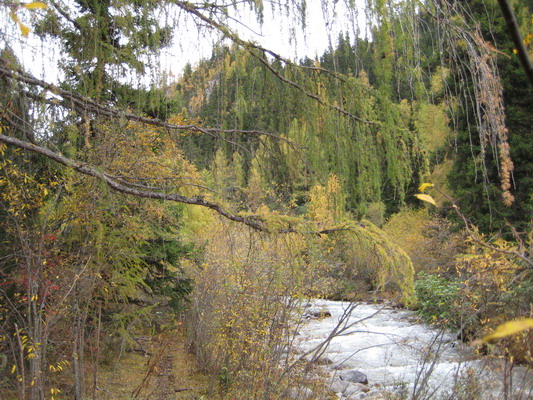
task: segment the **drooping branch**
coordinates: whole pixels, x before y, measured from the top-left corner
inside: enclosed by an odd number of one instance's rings
[[[355,115],[344,109],[334,104],[331,104],[319,95],[308,91],[300,84],[285,77],[280,71],[273,67],[269,61],[260,54],[269,54],[275,59],[281,61],[287,65],[294,67],[294,63],[287,59],[268,49],[249,41],[243,40],[234,32],[224,25],[207,16],[200,12],[196,6],[188,2],[176,1],[174,3],[187,12],[195,16],[213,28],[219,31],[235,43],[241,46],[248,51],[248,53],[258,60],[262,64],[275,76],[284,83],[296,89],[319,104],[329,108],[357,122],[373,125],[381,125],[379,122],[367,120]],[[312,69],[323,72],[324,68],[305,68]],[[331,74],[339,75],[331,71]]]
[[[301,149],[300,145],[280,135],[268,131],[254,130],[224,129],[209,127],[203,127],[196,124],[190,124],[182,125],[174,124],[158,119],[149,118],[104,105],[90,98],[86,97],[74,92],[62,89],[57,86],[36,78],[18,68],[11,68],[8,61],[0,56],[0,75],[34,87],[39,87],[54,94],[55,98],[51,99],[41,94],[40,95],[25,91],[24,95],[39,102],[57,106],[58,105],[86,113],[102,116],[115,119],[124,119],[134,122],[139,122],[143,124],[173,130],[194,132],[208,135],[236,146],[242,148],[241,145],[222,136],[222,134],[227,134],[231,133],[256,136],[261,136],[270,137],[286,143],[292,147],[297,149]]]
[[[320,231],[304,231],[290,227],[288,229],[282,228],[274,230],[269,229],[265,221],[259,216],[255,215],[249,216],[245,216],[234,213],[226,209],[220,204],[207,200],[201,196],[188,197],[172,193],[165,193],[162,187],[158,192],[157,188],[150,188],[144,185],[132,184],[121,178],[99,170],[95,166],[68,158],[47,148],[20,140],[16,138],[0,134],[0,143],[16,147],[42,155],[60,164],[73,169],[82,174],[94,177],[103,181],[112,189],[118,192],[143,198],[169,201],[192,205],[196,205],[210,209],[222,216],[232,221],[241,223],[259,232],[273,232],[282,234],[297,233],[316,235],[327,235],[335,232],[351,230],[351,228],[346,226],[335,228],[324,229]]]
[[[57,2],[53,0],[49,0],[50,3],[58,13],[62,16],[76,28],[79,33],[83,32],[83,30],[79,23],[74,19],[65,11],[62,8]]]
[[[268,231],[267,227],[256,217],[246,217],[230,212],[217,203],[209,201],[200,196],[188,197],[177,194],[167,193],[151,190],[142,190],[128,186],[124,181],[120,182],[115,178],[105,172],[99,171],[96,167],[77,161],[73,160],[44,147],[39,146],[20,140],[16,138],[0,134],[0,142],[9,145],[14,146],[42,155],[58,163],[73,169],[80,173],[97,178],[103,181],[112,189],[118,192],[144,198],[171,201],[185,204],[196,205],[211,209],[227,219],[244,224],[257,231]]]

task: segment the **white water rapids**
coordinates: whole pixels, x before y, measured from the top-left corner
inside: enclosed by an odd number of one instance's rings
[[[299,328],[300,353],[309,352],[323,342],[336,328],[345,330],[331,340],[321,357],[323,367],[329,376],[330,389],[343,399],[382,398],[383,392],[395,392],[410,399],[468,399],[475,394],[479,394],[479,399],[504,399],[503,391],[504,373],[503,363],[474,356],[470,348],[457,340],[452,334],[440,332],[434,328],[420,322],[412,311],[395,309],[378,304],[357,304],[349,316],[339,325],[350,303],[324,300],[314,300],[309,303],[304,315],[322,314],[324,317],[310,319]],[[532,399],[531,374],[516,366],[513,370],[513,380],[506,379],[514,388],[509,399]],[[369,382],[365,385],[346,382],[346,372],[356,370],[366,374]],[[454,391],[465,392],[464,397],[449,396]],[[306,357],[311,358],[315,352]]]

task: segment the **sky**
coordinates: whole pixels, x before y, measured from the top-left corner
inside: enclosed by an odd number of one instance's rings
[[[348,32],[351,38],[360,35],[364,36],[365,27],[364,0],[356,0],[360,4],[359,11],[353,12],[348,12],[342,1],[327,1],[325,10],[321,4],[321,0],[307,0],[306,28],[303,32],[300,26],[295,26],[295,22],[280,13],[277,9],[273,10],[269,5],[265,4],[264,13],[264,22],[261,26],[257,21],[254,13],[243,11],[239,14],[241,23],[229,22],[230,27],[239,34],[241,38],[251,40],[274,52],[294,61],[298,61],[306,56],[314,59],[320,56],[331,46],[335,46],[339,32]],[[193,64],[201,58],[210,57],[214,38],[207,36],[198,37],[193,33],[197,30],[189,20],[188,23],[192,24],[187,28],[192,37],[188,44],[181,41],[168,50],[169,59],[165,66],[174,71],[181,71],[185,65],[187,60]],[[356,32],[358,25],[363,34]]]
[[[331,46],[335,46],[339,32],[348,32],[353,40],[359,25],[364,33],[365,26],[364,7],[365,0],[357,0],[360,4],[359,11],[348,12],[342,1],[327,1],[323,6],[321,0],[308,0],[305,31],[292,19],[286,16],[278,9],[273,9],[265,0],[264,15],[264,23],[260,26],[255,15],[247,8],[241,8],[236,16],[236,21],[229,21],[229,26],[243,38],[254,41],[286,58],[297,61],[307,56],[311,58],[319,57]],[[194,66],[200,59],[210,57],[214,44],[219,42],[219,36],[211,34],[204,28],[198,28],[191,16],[179,11],[162,10],[159,16],[160,20],[176,26],[175,38],[171,47],[164,49],[158,57],[147,61],[153,67],[147,76],[141,77],[134,74],[121,77],[127,83],[140,83],[146,86],[159,84],[163,73],[176,80],[187,63]],[[23,38],[18,28],[10,19],[5,9],[0,14],[0,23],[4,25],[3,35],[20,59],[22,66],[36,77],[52,83],[57,82],[60,75],[58,66],[62,61],[58,43],[51,41],[43,41],[31,32],[28,38]],[[21,9],[18,14],[22,21],[30,25],[31,12]]]

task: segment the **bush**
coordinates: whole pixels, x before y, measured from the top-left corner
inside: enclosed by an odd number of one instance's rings
[[[214,221],[197,237],[206,243],[204,256],[201,262],[184,262],[184,268],[194,283],[186,318],[189,342],[196,355],[199,367],[217,377],[219,396],[226,399],[286,398],[283,394],[287,389],[304,382],[306,387],[310,387],[313,378],[298,364],[291,368],[291,360],[286,354],[294,344],[295,327],[299,322],[298,316],[301,312],[301,300],[310,292],[319,297],[325,282],[322,269],[329,267],[320,258],[317,262],[319,248],[310,248],[315,235],[308,238],[300,234],[277,235],[258,235],[239,225],[228,225],[223,221]],[[217,393],[211,393],[213,399]]]
[[[418,278],[415,282],[415,291],[418,301],[418,311],[422,318],[429,322],[435,323],[436,322],[443,323],[447,326],[452,327],[459,327],[459,316],[455,308],[459,297],[460,284],[453,280],[421,272],[418,274]]]
[[[410,257],[416,271],[435,272],[440,271],[444,272],[453,270],[455,263],[454,259],[456,254],[464,251],[464,232],[453,232],[451,223],[445,219],[428,213],[427,209],[415,209],[405,208],[391,216],[383,228],[392,241],[403,249]]]

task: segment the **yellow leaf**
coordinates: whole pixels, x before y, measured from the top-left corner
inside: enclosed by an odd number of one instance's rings
[[[30,28],[23,24],[24,23],[19,22],[19,26],[22,34],[24,37],[27,37],[31,31]]]
[[[11,374],[14,374],[17,368],[15,364],[14,364],[11,370]]]
[[[504,337],[509,336],[522,331],[533,328],[533,318],[523,318],[525,319],[520,319],[506,322],[498,326],[494,332],[482,338],[481,341],[486,342],[490,341],[490,340]]]
[[[427,202],[435,206],[437,206],[436,202],[434,200],[430,195],[420,193],[418,194],[413,195],[420,200],[423,201]]]
[[[42,9],[47,8],[47,5],[45,3],[39,2],[30,2],[32,3],[23,4],[22,7],[28,9],[36,9],[40,8]]]
[[[433,187],[434,185],[430,183],[422,183],[419,187],[419,191],[424,192],[425,190],[425,189]]]
[[[10,12],[9,15],[10,17],[15,23],[19,23],[20,21],[18,17],[14,12]]]

